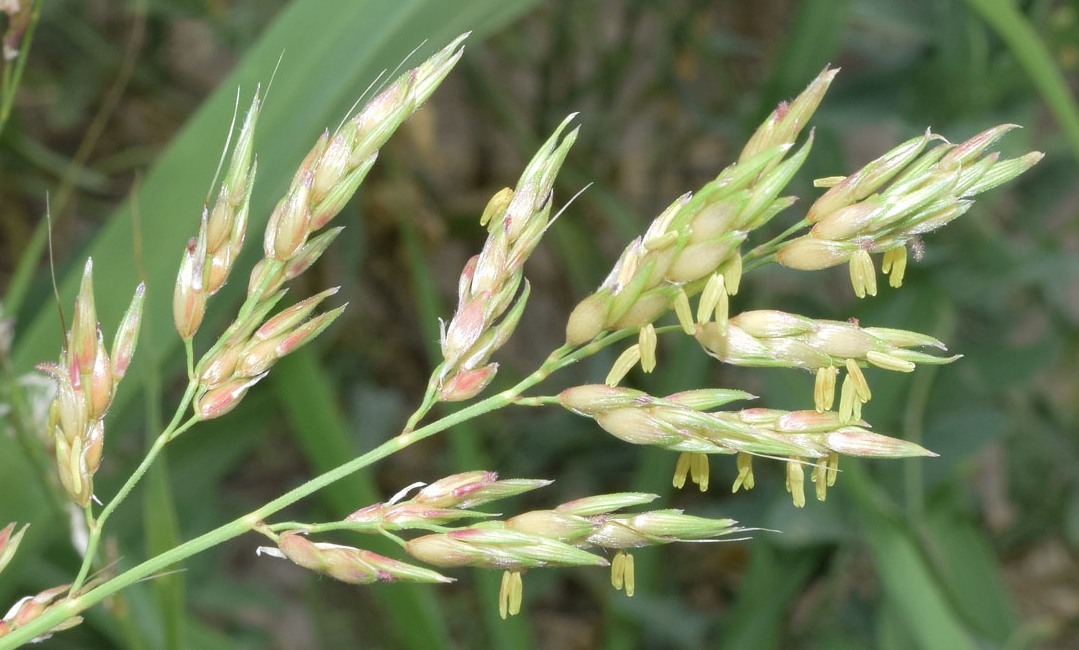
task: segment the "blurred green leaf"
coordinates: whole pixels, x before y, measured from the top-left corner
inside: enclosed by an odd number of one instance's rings
[[[965,515],[945,506],[932,509],[925,529],[921,536],[935,574],[942,581],[955,607],[981,636],[1003,646],[1019,625],[1018,615],[1010,599],[991,546],[984,533],[975,528]]]
[[[847,461],[842,484],[854,495],[861,528],[881,584],[882,598],[895,612],[920,647],[925,649],[946,648],[958,650],[975,650],[980,645],[949,598],[942,578],[935,567],[929,564],[908,527],[903,525],[886,507],[877,493],[878,489],[870,483],[862,463]]]
[[[975,650],[979,645],[958,616],[942,591],[936,572],[924,562],[916,547],[902,530],[882,517],[867,519],[865,532],[884,591],[884,596],[896,609],[905,626],[918,641],[918,646],[927,650],[946,648],[957,650]]]
[[[1034,29],[1030,22],[1013,0],[967,0],[967,4],[985,20],[1008,45],[1055,116],[1071,148],[1073,156],[1079,161],[1079,106],[1072,91],[1057,66],[1043,39]]]
[[[833,63],[837,56],[850,11],[850,0],[810,0],[798,3],[790,34],[784,41],[784,46],[771,77],[765,86],[757,117],[767,115],[779,101],[794,96],[828,64]]]
[[[743,587],[738,594],[733,606],[724,618],[720,647],[766,649],[784,647],[784,632],[787,628],[788,614],[798,595],[821,562],[821,552],[805,547],[792,551],[779,548],[769,542],[758,540],[753,542],[748,566],[743,579]]]

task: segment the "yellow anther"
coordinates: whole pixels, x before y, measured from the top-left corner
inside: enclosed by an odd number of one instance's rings
[[[521,607],[523,595],[523,580],[520,572],[516,571],[505,571],[502,578],[499,596],[499,611],[501,619],[506,619],[508,615],[515,615],[519,614]]]
[[[617,385],[641,359],[640,344],[634,344],[625,350],[616,360],[605,381],[606,385],[613,387]]]
[[[657,334],[654,326],[650,323],[642,327],[639,331],[639,346],[642,370],[646,373],[650,373],[655,369],[656,365]]]
[[[861,369],[853,359],[848,358],[846,361],[846,368],[850,377],[854,381],[855,393],[862,403],[868,402],[871,398],[871,392],[866,379]]]
[[[707,455],[703,453],[695,453],[691,455],[690,470],[691,481],[698,485],[701,492],[707,491],[709,483],[709,460]]]
[[[695,332],[691,308],[688,297],[684,290],[679,290],[674,299],[674,309],[680,325],[687,335],[693,336]]]
[[[834,404],[835,394],[836,380],[838,373],[838,369],[833,366],[828,366],[817,369],[814,390],[815,411],[820,412],[824,412],[830,410]]]
[[[786,487],[792,498],[795,507],[800,508],[805,507],[804,478],[804,473],[802,464],[797,458],[792,458],[787,462]]]
[[[882,261],[882,271],[889,275],[889,285],[894,288],[901,287],[907,263],[907,252],[905,244],[885,252]]]
[[[612,560],[611,565],[611,584],[615,590],[621,590],[624,585],[626,555],[623,551],[618,551]]]
[[[720,294],[715,307],[715,320],[720,332],[726,333],[729,317],[729,300],[728,295],[725,291]]]
[[[713,313],[716,308],[721,295],[726,296],[725,282],[723,274],[713,274],[706,284],[698,303],[697,322],[702,323],[708,322],[711,318]]]
[[[723,274],[725,279],[726,291],[728,295],[733,296],[737,294],[740,286],[740,282],[743,270],[743,262],[741,254],[736,250],[732,258],[723,268]]]
[[[738,452],[736,460],[736,465],[738,470],[738,474],[732,488],[732,493],[744,487],[747,491],[753,488],[755,484],[752,467],[752,456],[742,452]]]
[[[495,215],[499,215],[505,211],[513,197],[513,189],[505,187],[494,195],[490,200],[480,218],[480,225],[485,226],[493,219]]]
[[[511,583],[509,603],[509,615],[516,615],[520,613],[523,597],[523,581],[521,572],[511,572]]]
[[[844,378],[841,390],[839,409],[839,417],[842,422],[851,422],[853,418],[854,403],[859,401],[856,396],[853,382],[849,375]]]
[[[849,264],[852,286],[857,297],[863,298],[867,295],[876,296],[877,292],[875,269],[869,252],[863,249],[859,249],[853,253],[849,260]]]
[[[817,500],[822,502],[826,500],[827,486],[828,462],[827,458],[821,458],[817,460],[812,471],[811,479],[815,486],[815,492]]]
[[[681,452],[677,460],[672,483],[673,487],[680,489],[684,487],[686,479],[689,473],[691,464],[692,456],[690,452]]]
[[[499,595],[499,612],[500,616],[503,620],[507,618],[509,607],[509,593],[511,581],[511,571],[505,571],[502,577]]]

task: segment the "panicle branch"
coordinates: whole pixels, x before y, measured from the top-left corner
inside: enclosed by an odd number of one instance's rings
[[[965,213],[973,204],[973,196],[1016,178],[1044,157],[1039,151],[1003,161],[997,152],[985,153],[998,139],[1017,126],[1006,124],[991,128],[960,144],[942,143],[926,151],[929,142],[944,140],[927,130],[923,136],[909,140],[868,164],[860,171],[839,180],[809,208],[806,219],[813,225],[809,233],[791,241],[779,249],[775,259],[782,265],[799,270],[825,269],[849,261],[853,288],[857,296],[876,295],[875,270],[869,253],[885,253],[883,266],[892,287],[901,286],[906,263],[906,246],[912,239],[943,226]]]
[[[444,529],[445,524],[464,517],[481,518],[489,515],[464,509],[550,484],[546,480],[526,479],[499,480],[493,471],[476,471],[449,476],[423,488],[407,501],[392,500],[360,509],[338,524],[322,525],[282,524],[286,531],[278,536],[272,531],[280,527],[260,527],[261,531],[276,540],[277,548],[260,547],[259,552],[288,559],[301,566],[350,582],[362,584],[378,581],[448,582],[449,577],[350,547],[308,541],[303,533],[339,528],[368,533],[434,528],[441,531],[398,542],[410,556],[434,566],[491,568],[505,570],[499,604],[502,617],[520,612],[522,596],[522,573],[530,569],[558,566],[612,566],[612,585],[633,595],[633,562],[628,549],[679,542],[712,540],[742,531],[733,520],[696,517],[671,509],[626,514],[617,511],[652,502],[658,495],[643,493],[612,493],[577,499],[547,510],[533,510],[502,520],[487,520],[467,527]],[[616,550],[613,564],[587,549]],[[701,394],[688,399],[700,403]]]
[[[549,227],[555,178],[579,131],[575,128],[563,135],[574,115],[559,125],[526,167],[515,189],[505,188],[492,198],[481,217],[481,225],[487,226],[489,234],[482,251],[467,262],[460,278],[458,307],[449,324],[443,327],[441,341],[443,361],[432,377],[441,401],[461,401],[475,396],[489,384],[497,371],[497,364],[489,362],[491,355],[501,347],[514,331],[523,313],[529,293],[529,285],[523,274],[523,266]]]
[[[32,622],[47,612],[54,605],[63,601],[58,599],[68,591],[70,585],[65,584],[45,590],[35,595],[24,597],[15,603],[0,621],[0,638]],[[55,633],[75,627],[83,621],[82,616],[75,616],[65,620],[32,639],[31,643],[41,642],[47,639]]]
[[[333,287],[302,301],[272,317],[267,318],[283,296],[285,284],[304,272],[319,259],[343,228],[338,227],[322,231],[352,197],[377,158],[378,150],[403,121],[421,106],[461,56],[463,35],[419,66],[404,73],[333,133],[325,132],[304,159],[293,178],[290,187],[271,214],[263,238],[263,258],[253,267],[248,286],[248,298],[236,320],[195,367],[193,379],[198,383],[193,405],[197,418],[204,420],[222,416],[237,406],[249,389],[264,377],[277,360],[319,336],[344,310],[344,305],[316,315],[317,306],[339,290]],[[251,144],[260,102],[257,96],[248,114],[215,207],[204,220],[198,237],[188,244],[177,285],[175,309],[178,330],[185,340],[191,339],[201,322],[207,297],[223,284],[230,264],[242,243],[254,172]]]
[[[567,389],[557,396],[563,408],[592,419],[607,432],[626,442],[655,446],[680,452],[673,483],[682,488],[688,475],[705,491],[709,477],[706,454],[738,454],[738,473],[733,489],[754,487],[750,456],[786,457],[792,473],[808,462],[832,473],[818,484],[818,498],[824,500],[824,487],[834,483],[839,454],[865,457],[892,458],[936,455],[916,444],[870,432],[866,423],[839,412],[795,411],[755,408],[738,411],[708,411],[729,401],[752,397],[739,391],[691,391],[660,398],[632,389],[602,385],[584,385]],[[789,486],[797,506],[804,505],[804,497]]]
[[[712,276],[719,274],[725,278],[724,294],[737,294],[741,270],[740,246],[751,231],[761,227],[794,202],[794,198],[778,196],[805,160],[812,145],[813,135],[788,158],[796,141],[838,70],[826,68],[809,87],[790,104],[781,104],[757,130],[737,161],[695,194],[683,194],[652,222],[646,233],[629,244],[600,288],[576,306],[569,318],[566,335],[568,344],[581,345],[604,332],[625,328],[639,328],[657,319],[685,296],[700,292]]]
[[[856,323],[813,319],[776,310],[753,310],[733,317],[723,326],[713,322],[698,324],[694,335],[707,354],[723,362],[738,366],[802,368],[816,372],[815,403],[818,412],[830,409],[833,403],[836,378],[840,368],[845,368],[859,403],[869,402],[871,395],[861,367],[869,365],[892,371],[912,372],[918,364],[946,364],[957,360],[960,356],[941,357],[911,348],[926,347],[946,351],[945,345],[935,338],[915,332],[884,328],[861,327]],[[840,408],[847,417],[851,416],[850,405]]]

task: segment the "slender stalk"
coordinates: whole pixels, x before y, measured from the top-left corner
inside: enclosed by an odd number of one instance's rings
[[[193,346],[193,341],[190,339],[184,341],[187,371],[189,380],[189,385],[194,385],[196,381]],[[180,414],[178,410],[176,414]]]
[[[787,242],[789,237],[810,224],[803,218],[772,239],[755,247],[743,256],[743,273],[753,270],[773,260],[776,252]]]
[[[432,377],[427,386],[424,396],[420,405],[410,417],[405,426],[404,431],[407,432],[414,430],[416,426],[429,412],[437,402],[437,382],[435,378],[439,373],[441,365],[432,373]]]
[[[4,129],[11,114],[16,93],[21,81],[36,27],[40,17],[41,0],[35,0],[26,30],[23,35],[18,55],[14,61],[14,66],[9,60],[3,67],[3,74],[2,87],[3,97],[0,103],[0,133]]]
[[[181,425],[180,421],[187,410],[198,386],[191,381],[171,421],[157,438],[139,465],[128,478],[115,496],[102,511],[99,517],[93,519],[89,509],[87,518],[89,530],[87,549],[79,572],[68,593],[75,594],[85,582],[93,563],[104,525],[108,518],[125,499],[144,475],[168,442],[175,436],[194,425],[199,420],[194,416]]]
[[[375,533],[382,533],[394,530],[421,530],[433,532],[446,532],[454,529],[451,527],[415,522],[404,525],[398,525],[382,523],[339,521],[316,524],[297,522],[284,522],[260,528],[257,532],[265,533],[270,532],[275,533],[285,531],[301,531],[305,534],[316,534],[335,531],[347,531],[366,534]]]

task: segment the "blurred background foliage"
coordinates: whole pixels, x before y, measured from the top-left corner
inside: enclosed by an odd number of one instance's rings
[[[543,570],[528,574],[524,615],[502,623],[494,610],[498,576],[458,570],[454,587],[343,586],[253,554],[254,536],[217,548],[91,612],[88,623],[48,641],[49,647],[214,648],[396,647],[631,648],[1071,648],[1079,646],[1079,381],[1075,372],[1079,310],[1079,118],[1075,104],[1079,43],[1079,4],[1074,0],[826,0],[735,2],[376,0],[45,0],[13,112],[0,139],[0,284],[15,340],[3,376],[4,430],[33,425],[43,406],[40,381],[26,378],[34,363],[57,356],[60,329],[44,249],[46,195],[51,203],[56,273],[66,310],[82,260],[93,254],[106,337],[139,277],[147,279],[149,303],[136,380],[125,382],[110,419],[98,494],[112,495],[177,397],[181,358],[171,327],[171,287],[184,241],[194,233],[239,89],[241,104],[276,72],[257,140],[259,167],[252,218],[262,221],[317,133],[338,121],[374,78],[472,28],[465,58],[426,107],[393,138],[358,197],[339,220],[349,228],[296,295],[339,283],[352,307],[318,346],[290,357],[230,415],[177,442],[134,499],[118,513],[108,551],[120,568],[235,516],[394,434],[419,398],[437,353],[437,317],[449,315],[459,269],[483,241],[476,221],[490,195],[514,181],[537,145],[568,112],[580,111],[581,135],[560,178],[558,203],[593,182],[559,221],[526,269],[534,287],[525,320],[499,359],[502,378],[527,373],[560,342],[568,310],[600,282],[624,245],[677,195],[702,185],[733,159],[753,127],[778,101],[795,95],[827,62],[844,68],[814,120],[817,144],[790,192],[811,201],[811,179],[845,173],[929,126],[956,142],[998,122],[1022,124],[1002,145],[1007,155],[1043,149],[1045,161],[943,231],[930,235],[902,290],[857,302],[842,269],[808,274],[767,267],[749,276],[731,309],[775,307],[813,316],[925,331],[948,341],[962,362],[905,376],[871,373],[875,396],[865,413],[878,430],[914,439],[942,455],[928,460],[849,462],[828,500],[795,511],[784,489],[781,463],[758,462],[758,489],[730,496],[733,460],[714,458],[712,491],[671,493],[672,454],[622,445],[583,420],[552,412],[503,412],[406,451],[290,512],[297,519],[335,519],[408,485],[464,469],[495,468],[505,476],[557,478],[555,485],[506,507],[544,507],[587,494],[628,489],[663,493],[671,505],[764,529],[745,542],[669,547],[638,552],[638,594],[630,600],[609,588],[605,571]],[[34,522],[18,557],[0,581],[0,603],[70,580],[77,566],[65,518],[14,436],[0,435],[0,519]],[[717,366],[687,340],[662,341],[659,371],[631,381],[656,395],[699,386],[737,386],[762,396],[761,405],[805,409],[811,402],[811,376],[779,370],[736,370]],[[603,356],[555,379],[557,386],[601,380],[614,356]],[[227,322],[242,282],[213,302],[207,330]]]

